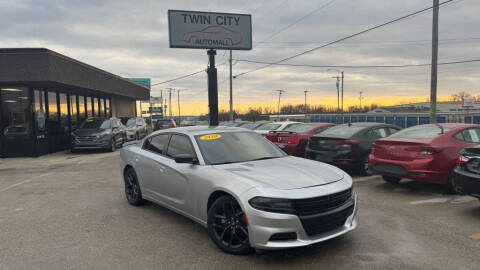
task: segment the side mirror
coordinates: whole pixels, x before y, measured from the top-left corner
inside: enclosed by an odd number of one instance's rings
[[[179,154],[175,156],[174,155],[174,159],[176,163],[186,163],[195,164],[199,161],[193,155],[189,154]]]

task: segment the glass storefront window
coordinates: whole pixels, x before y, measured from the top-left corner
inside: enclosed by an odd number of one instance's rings
[[[85,97],[80,95],[79,97],[78,95],[79,108],[79,112],[78,110],[80,123],[84,121],[82,120],[85,120]]]
[[[92,98],[89,96],[87,96],[87,117],[93,117],[93,113],[92,108],[93,110],[92,103]]]
[[[34,90],[35,108],[35,121],[37,132],[37,133],[42,134],[45,130],[46,113],[45,106],[45,91],[41,90]]]
[[[56,92],[48,92],[48,99],[49,117],[49,121],[58,121],[58,112],[57,101],[57,97]]]
[[[77,126],[78,123],[77,122],[78,118],[77,120],[78,115],[77,108],[77,97],[75,94],[71,94],[70,97],[70,112],[72,128],[73,126]]]
[[[106,98],[108,99],[105,99],[106,103],[106,110],[105,112],[107,117],[110,117],[111,114],[110,109],[110,98]]]
[[[28,135],[30,128],[30,109],[29,93],[28,88],[24,87],[18,87],[14,88],[1,88],[2,107],[3,115],[2,128],[2,132],[6,139],[15,138],[19,136],[23,136]]]
[[[64,132],[68,132],[69,127],[68,118],[68,113],[67,94],[65,93],[61,93],[59,94],[60,108],[60,124]]]
[[[104,99],[102,98],[100,98],[99,101],[99,111],[103,117],[107,117],[106,113],[105,115]]]
[[[95,111],[95,116],[103,117],[102,116],[100,113],[100,109],[99,111],[100,105],[98,105],[98,98],[93,98],[93,102]]]

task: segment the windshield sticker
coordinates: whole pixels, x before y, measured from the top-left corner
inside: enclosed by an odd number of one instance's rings
[[[216,140],[221,138],[222,136],[219,134],[207,134],[209,135],[204,135],[199,138],[202,140]]]

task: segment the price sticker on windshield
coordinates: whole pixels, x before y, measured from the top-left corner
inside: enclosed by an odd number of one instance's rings
[[[209,135],[204,135],[199,138],[202,140],[216,140],[221,138],[222,136],[219,134],[207,134]]]

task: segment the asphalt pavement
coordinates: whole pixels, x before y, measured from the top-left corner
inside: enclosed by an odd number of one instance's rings
[[[397,186],[386,183],[378,176],[354,178],[356,190],[359,196],[358,229],[341,237],[309,247],[241,256],[236,256],[223,253],[211,242],[205,229],[194,222],[159,206],[148,204],[141,207],[130,206],[125,200],[119,166],[119,152],[111,153],[58,153],[37,158],[16,158],[0,160],[0,269],[243,269],[480,269],[480,201],[469,197],[445,194],[439,186],[406,181]]]

